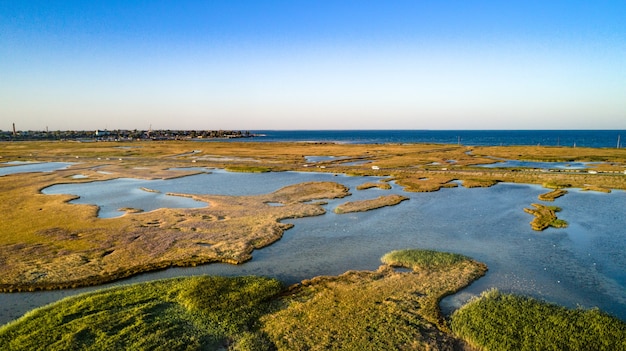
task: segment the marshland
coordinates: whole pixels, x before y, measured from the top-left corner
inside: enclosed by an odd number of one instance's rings
[[[60,349],[73,345],[138,345],[147,349],[174,335],[185,335],[190,344],[245,349],[281,349],[361,347],[360,340],[377,340],[379,347],[425,349],[481,348],[482,341],[463,333],[450,314],[471,298],[493,288],[570,308],[594,308],[616,328],[609,335],[623,336],[626,317],[624,219],[626,179],[626,152],[622,149],[607,149],[527,146],[494,147],[430,144],[376,144],[217,142],[204,143],[151,141],[122,143],[26,142],[0,144],[2,224],[1,228],[2,305],[43,295],[37,305],[54,301],[41,292],[20,291],[123,285],[38,310],[0,330],[3,342],[33,323],[74,315],[79,322],[54,327],[62,332]],[[548,198],[562,210],[557,213],[569,226],[535,231],[530,224],[534,216],[523,211],[554,187],[568,191]],[[435,268],[410,255],[408,261],[381,259],[386,253],[407,248],[427,249],[427,262],[434,262],[432,252],[450,252],[455,259]],[[485,167],[502,159],[541,162],[591,162],[588,169]],[[242,293],[249,309],[235,311],[209,310],[219,291]],[[171,323],[162,327],[157,320],[140,323],[141,340],[124,339],[134,326],[117,322],[156,312]],[[96,322],[80,317],[94,314],[113,319],[111,330],[86,330],[79,326]],[[349,302],[356,299],[366,306],[361,325],[348,331],[345,321],[357,312]],[[132,296],[154,302],[115,312],[108,301],[132,301]],[[55,163],[59,169],[10,174],[10,168]],[[224,330],[207,326],[226,315],[238,317]],[[210,332],[184,331],[175,326],[188,319]],[[25,304],[4,316],[3,323],[14,319],[32,307]],[[132,292],[144,286],[157,291],[148,298]],[[332,312],[336,322],[315,327],[307,321],[327,321]],[[340,210],[348,203],[362,213]],[[159,280],[180,275],[196,277],[176,280]],[[397,287],[392,292],[379,289],[386,284]],[[410,272],[396,271],[395,266],[408,266]],[[15,347],[27,348],[25,341],[18,341]],[[84,290],[65,290],[69,296]]]

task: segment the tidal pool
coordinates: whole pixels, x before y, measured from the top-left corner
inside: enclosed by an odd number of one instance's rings
[[[567,170],[581,170],[588,169],[590,165],[601,163],[599,162],[549,162],[529,161],[507,160],[501,160],[503,161],[491,164],[477,165],[478,166],[488,168],[521,168],[542,169],[546,170],[550,169]]]
[[[72,165],[74,163],[58,162],[46,162],[42,163],[34,162],[27,162],[13,161],[4,163],[7,167],[0,167],[0,176],[11,174],[21,173],[42,172],[51,172],[57,170],[66,168]]]
[[[626,321],[626,215],[626,195],[622,190],[606,194],[570,189],[568,194],[553,203],[563,209],[558,216],[570,223],[568,228],[534,232],[529,224],[533,217],[522,210],[539,201],[536,196],[546,191],[541,186],[504,183],[488,188],[453,188],[431,193],[407,193],[394,183],[391,190],[370,189],[359,191],[356,186],[368,181],[376,181],[376,177],[352,177],[322,173],[304,173],[292,172],[256,174],[216,172],[163,181],[150,181],[140,186],[164,192],[201,193],[236,195],[268,193],[286,185],[313,180],[331,180],[349,186],[353,195],[347,198],[328,201],[326,214],[322,216],[288,220],[296,226],[287,231],[281,240],[265,248],[254,252],[252,260],[242,265],[212,264],[190,268],[175,268],[140,275],[106,286],[186,275],[215,274],[231,276],[240,275],[258,275],[276,277],[289,284],[320,275],[337,275],[349,270],[375,270],[380,264],[380,257],[391,250],[407,248],[425,248],[460,253],[486,263],[490,269],[487,275],[459,293],[445,299],[441,305],[446,313],[463,304],[469,298],[494,287],[506,292],[528,295],[570,307],[597,307]],[[31,309],[67,296],[98,288],[86,288],[73,290],[29,293],[0,294],[0,324],[16,318]],[[336,214],[331,211],[342,202],[372,198],[393,192],[411,198],[398,205],[361,213]],[[128,196],[131,206],[137,193],[125,190],[119,193]],[[92,183],[110,191],[110,181]],[[85,184],[78,184],[69,192],[76,195]],[[94,197],[95,204],[104,200]]]

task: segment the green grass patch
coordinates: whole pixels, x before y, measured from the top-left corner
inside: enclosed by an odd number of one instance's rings
[[[269,348],[269,342],[258,330],[258,317],[268,312],[269,304],[268,300],[282,291],[282,285],[277,280],[257,277],[242,277],[232,278],[203,276],[171,279],[113,288],[65,299],[51,305],[34,310],[17,320],[0,328],[0,350],[31,350],[35,349],[60,350],[80,349],[85,350],[108,350],[112,349],[149,350],[216,349],[228,346],[242,350],[261,350]]]
[[[468,257],[458,254],[418,249],[406,249],[404,250],[398,250],[387,253],[381,259],[382,262],[391,266],[395,266],[409,268],[415,270],[422,268],[442,268],[456,264],[463,261],[470,261]]]
[[[225,169],[230,172],[251,173],[262,173],[271,172],[271,168],[267,167],[253,166],[229,166],[225,168]]]
[[[524,208],[524,211],[528,213],[532,214],[536,217],[530,222],[532,230],[541,231],[549,227],[560,228],[564,228],[568,226],[568,223],[564,220],[557,218],[556,213],[557,212],[561,211],[561,208],[556,206],[549,206],[541,204],[531,204],[535,209]]]
[[[453,314],[451,324],[453,331],[478,349],[485,350],[626,350],[626,323],[597,310],[569,309],[530,298],[501,293],[496,290],[491,290],[467,304]]]

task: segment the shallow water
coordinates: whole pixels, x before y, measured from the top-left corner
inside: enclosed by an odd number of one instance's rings
[[[590,168],[590,166],[596,164],[600,164],[597,162],[549,162],[529,161],[507,160],[503,160],[503,161],[491,164],[477,165],[478,166],[488,168],[524,168],[547,169],[572,170],[582,170]]]
[[[8,167],[0,167],[0,176],[11,174],[21,173],[40,172],[51,172],[57,170],[66,168],[72,165],[74,163],[58,162],[48,162],[44,163],[26,162],[15,161],[3,163]]]
[[[559,217],[569,222],[569,228],[535,232],[529,226],[532,216],[522,210],[530,206],[545,189],[532,185],[503,183],[489,188],[463,188],[445,189],[432,193],[406,193],[394,184],[392,190],[369,189],[361,191],[355,190],[356,185],[377,179],[318,173],[302,173],[292,172],[253,174],[216,171],[211,174],[203,174],[164,181],[148,181],[140,186],[165,192],[200,193],[235,195],[268,193],[286,185],[307,181],[334,180],[350,187],[353,195],[347,198],[328,201],[327,215],[291,220],[295,227],[287,231],[281,240],[265,248],[254,252],[252,260],[242,265],[213,264],[190,268],[175,268],[141,275],[125,280],[120,283],[137,282],[183,275],[211,274],[232,275],[259,275],[276,277],[287,283],[293,283],[319,275],[336,275],[352,269],[376,269],[380,264],[380,257],[390,250],[406,248],[425,248],[461,253],[488,264],[489,273],[458,294],[445,299],[442,304],[444,311],[449,312],[480,292],[495,287],[503,291],[524,294],[571,307],[598,307],[626,321],[626,215],[626,194],[620,190],[609,194],[570,190],[569,194],[556,200],[553,204],[562,208]],[[0,323],[13,319],[30,309],[76,293],[96,289],[90,288],[66,291],[8,294],[0,294]],[[332,212],[333,207],[343,202],[371,198],[390,193],[400,193],[411,198],[398,205],[361,213],[339,215]],[[119,196],[126,196],[132,205],[137,199],[137,193],[124,188],[129,184],[124,183]],[[110,191],[112,181],[91,183]],[[78,184],[70,193],[77,195],[86,184]]]

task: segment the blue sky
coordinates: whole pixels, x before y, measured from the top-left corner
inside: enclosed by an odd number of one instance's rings
[[[221,1],[56,1],[0,0],[0,130],[9,130],[13,121],[21,130],[110,129],[210,129],[626,129],[626,1],[296,1],[227,0]]]

